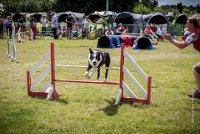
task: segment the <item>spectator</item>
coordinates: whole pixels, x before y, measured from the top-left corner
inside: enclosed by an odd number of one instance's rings
[[[151,30],[149,25],[146,25],[145,29],[144,30],[144,34],[149,35],[151,34]]]
[[[21,15],[20,19],[18,19],[18,21],[17,30],[21,29],[21,32],[24,31],[24,19]]]
[[[72,31],[72,37],[77,37],[78,35],[79,30],[80,31],[79,25],[76,23],[73,28]]]
[[[161,41],[163,41],[163,37],[161,36],[165,33],[164,32],[162,25],[160,25],[160,26],[157,30],[156,34],[158,37],[158,42],[160,38]]]
[[[83,30],[85,33],[86,38],[88,38],[88,34],[89,26],[89,22],[90,22],[88,17],[86,17],[83,22]]]
[[[114,35],[114,32],[109,28],[105,33],[106,36]]]
[[[69,14],[66,20],[67,26],[67,39],[71,39],[71,35],[73,23],[73,19],[71,15],[72,14]]]
[[[4,39],[3,38],[3,22],[4,24],[2,16],[0,14],[0,38]]]
[[[42,26],[42,33],[44,36],[46,32],[47,22],[46,16],[43,15],[41,20],[40,21],[40,22]]]
[[[34,33],[36,29],[35,26],[36,26],[35,22],[35,18],[34,20],[33,15],[30,15],[29,22],[29,40],[31,40],[35,39],[35,33]]]
[[[151,31],[156,34],[157,30],[157,28],[154,23],[152,24],[150,24]]]
[[[156,39],[157,41],[158,39],[158,38],[156,34],[157,32],[157,26],[156,28],[155,23],[151,24],[150,23],[150,28],[152,32],[151,33]]]
[[[119,35],[120,35],[124,32],[125,28],[122,24],[123,23],[119,23],[118,28],[117,26],[116,34]]]
[[[58,25],[58,18],[55,12],[53,12],[51,13],[52,17],[50,24],[51,23],[53,33],[54,39],[58,39],[58,33],[57,35]]]
[[[33,39],[36,39],[37,33],[36,23],[36,19],[34,17],[32,20],[32,27],[33,35]]]
[[[187,26],[185,29],[184,27],[184,34],[182,38],[182,40],[185,40],[187,37],[188,36],[190,35],[190,31],[189,33]]]
[[[181,49],[185,48],[191,44],[193,44],[194,49],[196,49],[199,53],[200,51],[200,20],[199,21],[200,17],[196,14],[188,18],[187,23],[186,25],[188,30],[191,34],[184,40],[182,41],[178,41],[172,38],[173,37],[169,34],[164,34],[163,37],[167,39],[175,46]],[[188,94],[188,96],[192,98],[196,98],[200,99],[200,62],[197,63],[197,64],[193,66],[193,74],[197,85],[196,87],[196,91],[195,91],[192,93]]]
[[[64,27],[61,27],[61,32],[60,37],[65,37],[67,34],[67,30],[66,26],[62,26]]]
[[[152,24],[151,25],[148,25],[145,27],[145,30],[144,30],[144,36],[148,37],[149,39],[151,39],[152,41],[155,40],[155,44],[158,44],[158,38],[157,35],[154,33],[155,31],[157,31],[157,28],[153,26]],[[152,30],[154,30],[152,31]],[[153,32],[154,31],[154,32]]]
[[[10,39],[12,35],[12,25],[13,23],[11,19],[11,16],[7,16],[7,19],[5,23],[7,33],[7,37],[8,35]]]
[[[116,30],[116,22],[114,20],[114,16],[111,16],[109,19],[109,21],[111,25],[111,30],[114,31]]]
[[[124,27],[124,32],[123,30],[122,35],[124,35],[128,34],[128,27],[126,27],[128,26]]]

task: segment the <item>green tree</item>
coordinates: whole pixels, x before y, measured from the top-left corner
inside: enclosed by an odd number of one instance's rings
[[[197,13],[200,13],[200,4],[197,4],[197,11],[196,9]]]
[[[184,13],[189,14],[190,14],[190,12],[189,8],[184,8],[183,11]]]
[[[164,14],[166,14],[165,10],[161,7],[156,6],[154,9],[154,12],[160,12]]]
[[[136,5],[133,9],[133,12],[141,14],[146,14],[151,13],[151,9],[140,3],[141,4]]]
[[[183,12],[183,6],[181,2],[177,4],[177,8],[180,14],[181,13]]]

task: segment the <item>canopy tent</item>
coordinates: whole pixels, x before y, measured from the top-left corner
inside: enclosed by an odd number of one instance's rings
[[[94,12],[96,13],[93,13],[89,15],[88,16],[88,17],[92,23],[103,24],[106,26],[108,26],[107,20],[102,16],[104,15],[102,15],[98,12]]]
[[[99,24],[105,23],[104,22],[104,20],[102,18],[100,18],[94,23]]]
[[[106,17],[116,15],[116,12],[110,11],[99,11],[101,12],[95,11],[94,14],[98,14],[104,17]]]
[[[169,22],[173,22],[173,21],[175,17],[172,15],[166,15],[166,17]]]
[[[115,21],[118,25],[120,23],[124,24],[128,26],[128,32],[131,33],[139,33],[140,31],[140,23],[142,19],[142,14],[136,14],[128,12],[121,12],[123,13],[119,13],[115,19]]]
[[[13,22],[17,22],[22,16],[23,19],[25,23],[26,21],[26,14],[28,13],[15,13],[17,14],[12,14],[12,18]]]
[[[128,12],[121,12],[123,13],[119,13],[115,19],[115,21],[118,25],[120,23],[125,24],[129,24],[140,23],[140,22],[142,18],[142,14],[136,14]]]
[[[84,13],[81,13],[68,11],[66,12],[62,12],[57,14],[58,18],[58,22],[62,22],[66,20],[66,19],[69,15],[70,13],[75,23],[80,23],[85,15]]]
[[[187,22],[188,16],[189,15],[183,14],[177,14],[175,18],[172,23],[173,25],[174,34],[177,35],[181,36],[184,35],[184,29]]]
[[[76,18],[76,20],[80,23],[81,23],[85,15],[85,13],[71,12],[70,10],[69,13],[73,14]]]
[[[114,17],[115,18],[117,14],[116,12],[110,11],[99,11],[101,12],[96,11],[95,12],[90,15],[92,15],[97,14],[101,16],[103,16],[107,21],[110,17]]]
[[[168,20],[162,13],[158,12],[159,13],[152,14],[149,18],[146,24],[148,25],[152,23],[156,24],[160,24],[158,25],[163,24],[169,24],[169,21]]]
[[[146,15],[142,15],[142,22],[140,22],[144,25],[146,25],[146,23],[147,23],[149,19],[153,14],[144,14]]]
[[[13,17],[12,18],[14,22],[17,22],[19,18],[20,19],[22,16],[25,23],[26,21],[26,19],[30,18],[31,14],[33,17],[34,19],[35,17],[36,22],[40,22],[42,16],[46,16],[47,18],[47,14],[44,12],[40,12],[36,13],[17,13],[12,15]]]
[[[78,22],[76,18],[72,13],[66,12],[62,12],[57,14],[58,20],[59,23],[67,21],[66,20],[66,19],[69,15],[70,13],[72,17],[74,22],[77,23]]]
[[[146,25],[154,24],[157,25],[163,25],[165,27],[165,31],[170,32],[168,33],[172,33],[172,28],[171,28],[168,20],[162,13],[158,12],[157,13],[144,15],[142,16],[142,20],[141,24],[143,25],[143,30],[145,29]]]
[[[173,22],[173,24],[186,24],[188,17],[188,15],[184,14],[177,14]]]
[[[37,13],[31,13],[30,15],[34,16],[32,17],[35,18],[36,22],[40,22],[40,21],[42,17],[42,16],[46,16],[47,18],[47,14],[44,12],[41,12]]]

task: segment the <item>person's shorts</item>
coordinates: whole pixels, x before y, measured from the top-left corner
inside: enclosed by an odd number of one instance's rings
[[[3,31],[3,24],[0,24],[0,32],[2,35]]]
[[[196,71],[196,72],[200,74],[200,62],[198,62],[198,63],[193,66],[193,67]]]

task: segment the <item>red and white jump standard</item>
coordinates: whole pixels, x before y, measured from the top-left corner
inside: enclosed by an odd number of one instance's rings
[[[109,82],[99,81],[78,80],[75,80],[56,79],[56,67],[73,68],[87,68],[87,66],[83,66],[63,65],[55,64],[55,52],[54,43],[51,43],[50,48],[50,52],[46,53],[40,61],[29,71],[27,71],[27,92],[28,96],[42,96],[47,97],[49,93],[45,90],[49,87],[53,88],[53,93],[51,97],[56,98],[60,96],[57,91],[56,88],[56,83],[63,82],[83,83],[98,84],[118,85],[119,87],[119,91],[116,100],[115,104],[118,104],[122,102],[138,102],[146,104],[150,104],[151,98],[151,84],[152,78],[151,76],[147,76],[144,72],[130,55],[125,49],[124,45],[122,43],[121,49],[121,53],[120,68],[115,67],[111,67],[108,69],[119,69],[120,77],[120,78],[119,82],[115,82],[107,81]],[[125,66],[124,62],[126,59],[132,66],[141,76],[147,84],[147,89],[145,90],[141,85]],[[138,98],[128,86],[124,80],[124,76],[126,76],[135,87],[137,89],[138,89],[143,96],[142,98]],[[33,83],[32,81],[32,77],[36,71],[40,68],[42,64],[48,60],[49,59],[50,59],[50,63],[38,77]],[[49,72],[51,76],[51,77],[49,81],[45,84],[41,91],[34,91],[35,87],[46,77]],[[124,93],[125,91],[128,96],[127,98]],[[90,74],[92,75],[95,71],[94,71]]]

